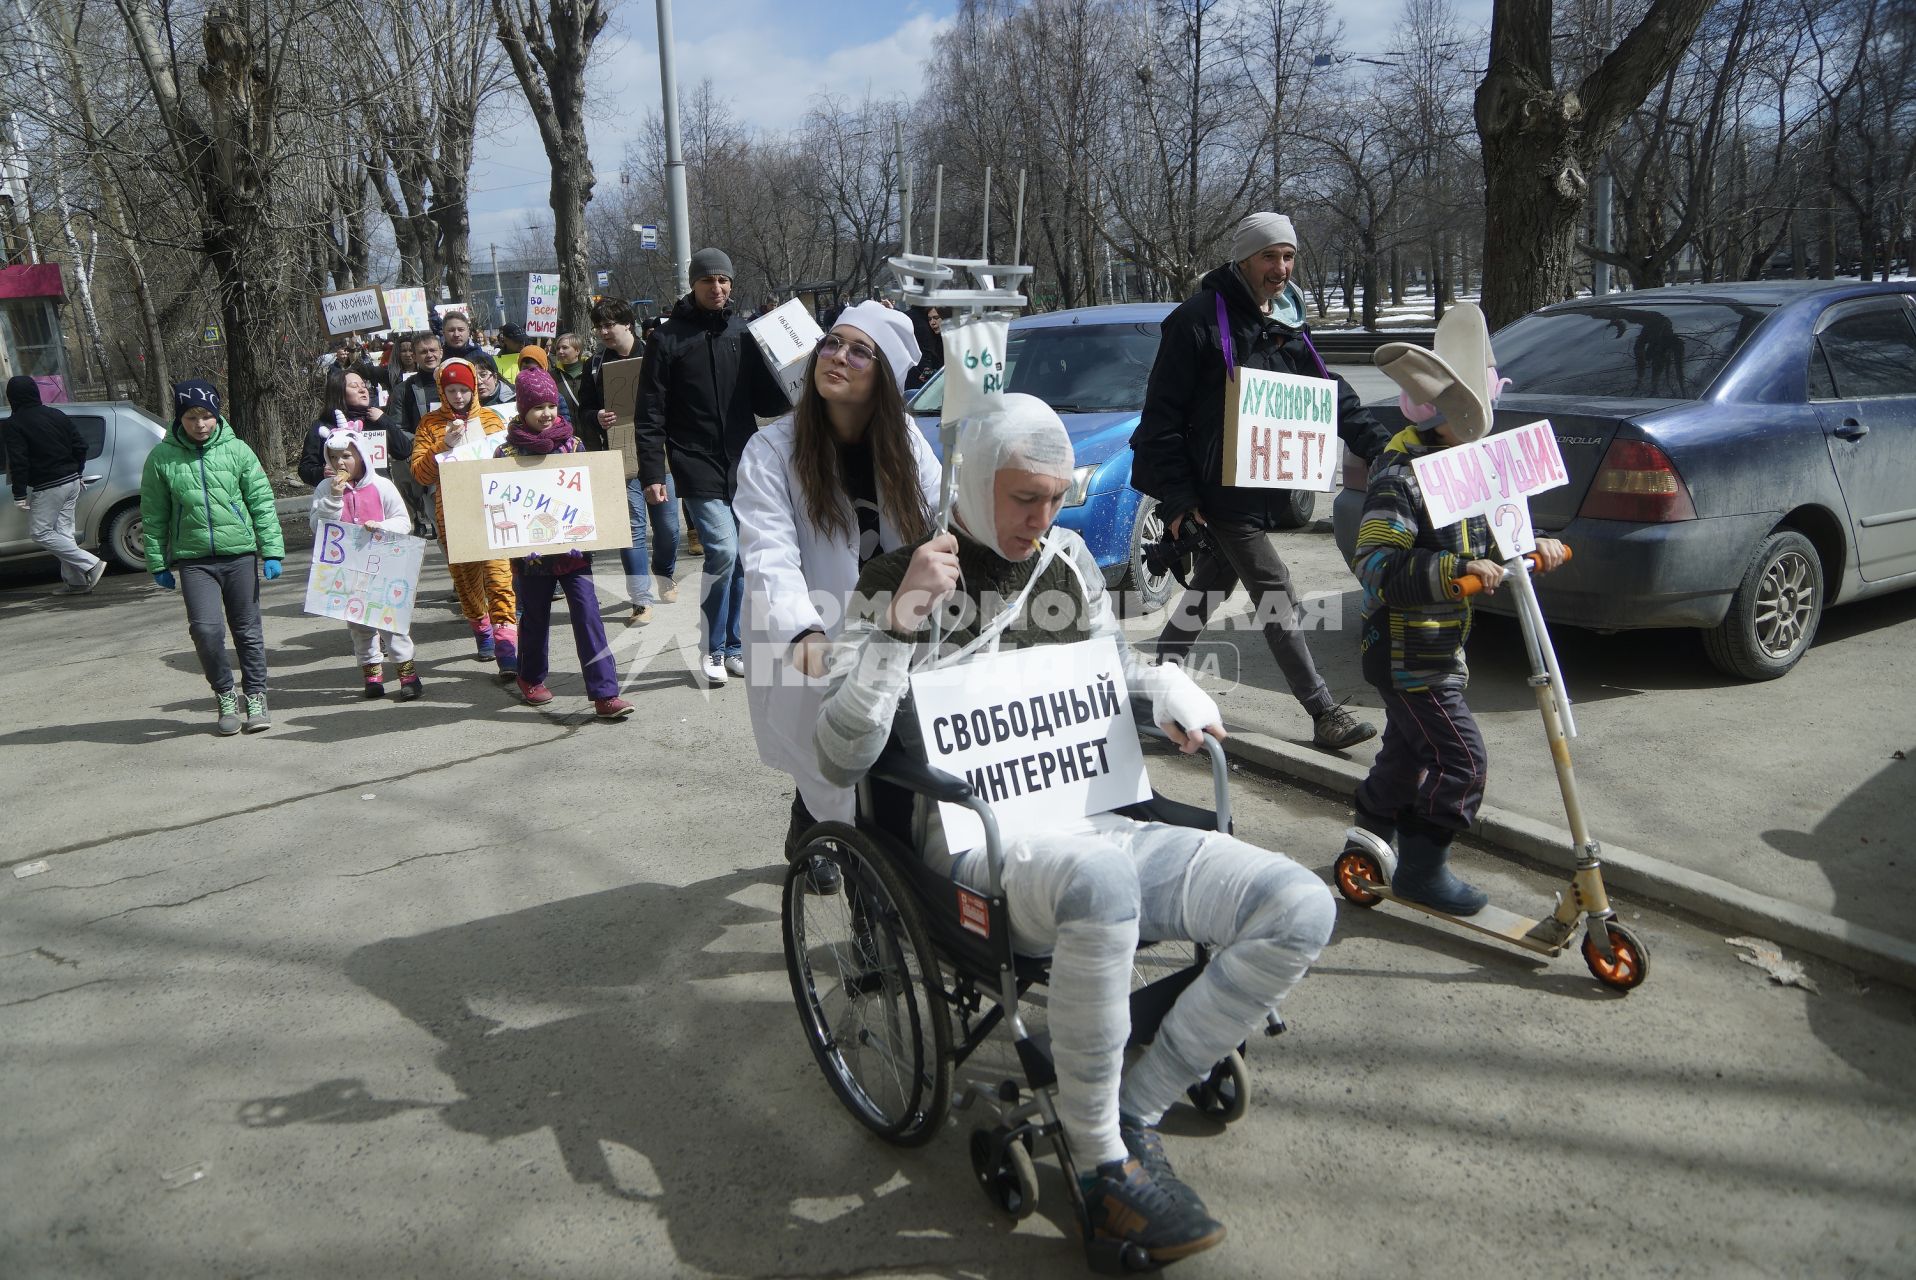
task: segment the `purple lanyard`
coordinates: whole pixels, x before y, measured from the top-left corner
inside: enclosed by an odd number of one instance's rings
[[[1236,364],[1234,356],[1234,346],[1225,302],[1220,292],[1215,294],[1217,317],[1223,354],[1228,380],[1235,377]],[[1307,330],[1300,329],[1298,335],[1303,341],[1320,377],[1326,380],[1332,380],[1332,376],[1310,339]]]

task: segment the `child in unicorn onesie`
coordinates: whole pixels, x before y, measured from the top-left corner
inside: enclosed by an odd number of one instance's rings
[[[310,514],[314,526],[325,520],[407,534],[412,530],[410,515],[395,485],[375,471],[364,434],[338,431],[325,440],[326,459],[330,472],[316,487]],[[364,678],[364,694],[368,699],[384,697],[384,660],[387,653],[396,661],[400,682],[399,699],[406,702],[421,697],[423,687],[414,664],[414,645],[408,634],[381,631],[368,625],[346,622]]]

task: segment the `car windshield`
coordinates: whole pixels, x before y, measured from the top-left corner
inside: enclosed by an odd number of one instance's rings
[[[1511,379],[1511,393],[1572,395],[1593,397],[1694,399],[1700,397],[1738,348],[1769,313],[1769,306],[1729,302],[1663,302],[1652,306],[1620,301],[1528,315],[1499,331],[1493,340],[1499,373]]]
[[[1008,368],[1007,391],[1036,395],[1060,414],[1140,410],[1159,341],[1159,326],[1155,323],[1124,324],[1034,325],[1010,330],[1006,359]],[[942,371],[921,390],[911,406],[913,413],[930,414],[941,410],[944,378]]]

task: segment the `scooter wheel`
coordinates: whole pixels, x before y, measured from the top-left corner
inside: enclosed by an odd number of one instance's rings
[[[1383,900],[1380,895],[1363,887],[1364,881],[1373,884],[1388,883],[1376,857],[1364,849],[1346,849],[1334,863],[1335,881],[1340,894],[1355,905],[1367,908],[1373,907]]]
[[[1649,974],[1649,953],[1644,943],[1627,928],[1612,921],[1604,921],[1602,927],[1607,930],[1612,957],[1606,958],[1596,943],[1593,932],[1587,932],[1582,947],[1583,956],[1590,971],[1600,982],[1614,989],[1627,992],[1642,984]]]

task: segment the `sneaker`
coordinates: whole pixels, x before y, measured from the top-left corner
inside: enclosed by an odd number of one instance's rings
[[[256,733],[269,729],[271,725],[265,693],[248,693],[244,695],[246,718],[244,729],[246,733]]]
[[[364,698],[375,699],[383,698],[385,694],[383,679],[383,664],[370,663],[363,666],[364,682]]]
[[[655,575],[657,595],[660,601],[667,604],[676,603],[678,599],[678,590],[675,582],[671,577],[664,575]]]
[[[708,685],[715,687],[723,687],[727,682],[728,676],[727,667],[722,654],[714,652],[703,655],[701,669],[703,676]]]
[[[1375,737],[1378,731],[1370,722],[1358,720],[1344,705],[1340,704],[1317,716],[1314,721],[1313,744],[1326,749],[1343,750]]]
[[[100,558],[87,572],[83,591],[89,592],[97,586],[107,571],[107,562]]]
[[[624,719],[632,715],[634,711],[633,706],[621,698],[615,696],[610,698],[594,700],[595,715],[602,720],[615,721]]]
[[[742,654],[727,654],[722,661],[728,675],[743,679],[746,674],[745,664]]]
[[[1206,1212],[1200,1202],[1188,1205],[1156,1183],[1136,1158],[1100,1164],[1084,1191],[1088,1223],[1095,1238],[1133,1244],[1143,1249],[1154,1265],[1171,1262],[1214,1247],[1224,1239],[1226,1229]]]
[[[520,694],[529,705],[540,706],[552,702],[553,696],[549,689],[541,683],[529,684],[523,679],[514,677]]]
[[[1148,1126],[1137,1120],[1121,1115],[1119,1123],[1121,1140],[1130,1156],[1140,1164],[1158,1187],[1167,1193],[1182,1206],[1202,1214],[1207,1211],[1196,1193],[1175,1174],[1164,1151],[1161,1135],[1155,1126]]]
[[[397,696],[400,701],[415,701],[423,695],[423,685],[412,660],[399,664],[400,688]]]
[[[493,632],[488,624],[482,631],[475,623],[474,632],[476,647],[475,660],[489,662],[495,660],[495,646]]]
[[[646,625],[651,621],[652,611],[650,605],[641,604],[634,607],[630,615],[627,625]]]
[[[238,707],[238,696],[232,691],[216,694],[218,713],[216,732],[221,736],[231,736],[241,732],[241,722]]]

